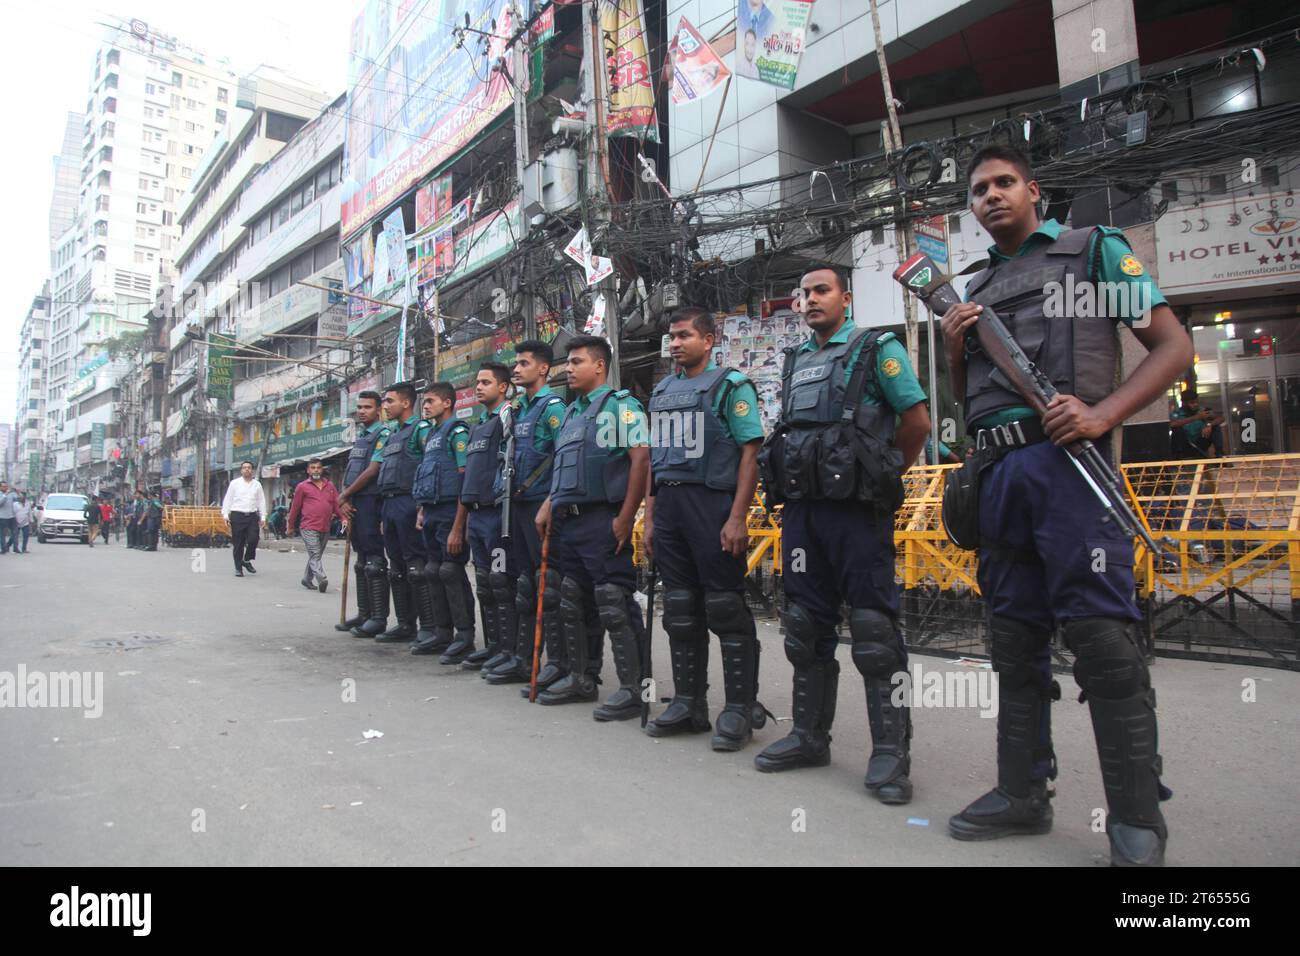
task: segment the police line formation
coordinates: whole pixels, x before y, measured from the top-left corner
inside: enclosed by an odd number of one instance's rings
[[[681,308],[670,317],[670,350],[677,370],[655,386],[646,415],[635,397],[606,383],[612,353],[604,338],[577,335],[567,342],[568,404],[546,386],[556,355],[540,340],[518,343],[514,369],[485,363],[474,382],[481,413],[472,425],[454,417],[454,387],[436,382],[420,395],[406,382],[359,395],[358,432],[341,495],[356,556],[357,614],[338,628],[473,670],[494,686],[535,682],[543,706],[595,701],[607,633],[619,684],[592,712],[598,722],[639,716],[647,635],[636,587],[630,534],[644,500],[644,547],[663,580],[662,619],[670,647],[674,696],[645,729],[653,737],[711,732],[713,750],[739,751],[770,716],[757,698],[760,644],[743,594],[747,512],[761,474],[768,504],[783,503],[784,649],[793,671],[793,729],[756,753],[755,767],[770,772],[828,765],[839,678],[836,629],[846,605],[852,662],[863,678],[872,741],[864,787],[884,805],[907,804],[913,795],[910,709],[890,694],[907,665],[895,578],[894,513],[902,502],[902,472],[921,452],[929,427],[926,396],[894,335],[857,327],[847,315],[852,300],[841,268],[815,264],[801,278],[801,310],[811,336],[801,347],[786,349],[779,423],[765,438],[754,387],[741,373],[713,365],[714,320],[703,308]],[[1039,189],[1023,154],[988,146],[973,159],[969,174],[972,210],[995,241],[988,265],[941,317],[949,368],[976,451],[950,482],[969,493],[945,504],[944,520],[977,527],[980,589],[990,614],[990,653],[999,678],[995,787],[950,819],[949,832],[960,841],[1049,832],[1053,824],[1051,705],[1061,694],[1050,668],[1049,641],[1058,625],[1075,658],[1074,676],[1090,709],[1105,790],[1112,864],[1159,865],[1167,842],[1153,687],[1130,626],[1135,619],[1132,540],[1085,487],[1064,446],[1088,439],[1107,454],[1111,428],[1164,392],[1192,361],[1190,342],[1118,229],[1069,229],[1039,216]],[[1069,277],[1145,284],[1155,306],[1145,320],[1049,316],[1043,286]],[[983,312],[999,316],[1037,369],[1059,392],[1038,413],[974,344]],[[1129,323],[1149,354],[1124,382],[1114,387],[1117,320]],[[709,631],[720,639],[725,705],[712,724],[707,704]],[[540,610],[544,666],[534,671],[534,635]],[[689,421],[702,423],[703,436],[671,433]],[[1108,554],[1103,571],[1093,570],[1098,546]],[[475,598],[485,644],[476,647]]]

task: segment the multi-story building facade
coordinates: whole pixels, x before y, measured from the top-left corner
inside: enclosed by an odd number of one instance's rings
[[[162,431],[163,453],[160,478],[181,500],[207,500],[207,485],[214,468],[227,469],[226,417],[231,395],[217,396],[206,373],[208,341],[215,334],[237,340],[239,319],[249,310],[283,291],[289,280],[274,270],[282,264],[258,244],[293,218],[297,227],[303,228],[304,184],[294,180],[298,195],[285,198],[285,208],[263,209],[275,197],[252,187],[253,179],[327,103],[326,93],[265,67],[240,81],[237,100],[225,126],[209,146],[178,209],[177,283],[163,308],[162,331],[168,353]],[[299,173],[311,172],[312,208],[320,216],[314,191],[318,138],[312,135],[310,149],[294,151]],[[336,238],[321,254],[333,263],[338,258]],[[281,233],[284,256],[294,252],[297,246]],[[250,190],[256,209],[244,201]]]
[[[136,20],[110,25],[96,54],[80,138],[78,207],[71,227],[53,239],[54,344],[50,402],[58,408],[54,435],[57,481],[98,490],[118,483],[112,464],[120,453],[120,379],[147,326],[146,317],[161,287],[175,281],[175,244],[179,237],[176,212],[197,171],[204,150],[227,120],[237,92],[236,78],[227,67]]]
[[[48,373],[50,296],[48,282],[39,295],[35,297],[21,327],[18,354],[17,398],[14,420],[12,483],[35,494],[41,492],[45,462],[46,377]]]

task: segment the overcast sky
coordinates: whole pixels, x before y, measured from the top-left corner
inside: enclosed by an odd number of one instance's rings
[[[17,385],[17,354],[22,321],[49,272],[48,214],[53,184],[53,158],[60,150],[67,111],[84,110],[96,50],[111,16],[143,19],[152,28],[204,52],[210,60],[227,56],[237,74],[244,74],[265,62],[324,89],[332,98],[345,90],[349,25],[364,6],[364,0],[225,0],[214,3],[176,2],[172,0],[123,0],[122,6],[77,0],[41,0],[37,3],[0,0],[9,39],[0,62],[0,87],[8,91],[0,167],[6,187],[4,228],[0,233],[0,405],[0,422],[14,422]]]

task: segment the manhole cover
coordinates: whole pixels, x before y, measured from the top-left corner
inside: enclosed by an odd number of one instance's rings
[[[135,649],[168,643],[173,639],[167,637],[155,635],[132,635],[124,638],[99,639],[83,642],[83,646],[98,648],[125,649]]]

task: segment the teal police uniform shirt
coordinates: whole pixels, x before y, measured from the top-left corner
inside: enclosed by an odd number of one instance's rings
[[[1124,239],[1122,230],[1101,225],[1094,234],[1090,242],[1088,262],[1097,262],[1097,274],[1091,277],[1093,281],[1129,285],[1128,296],[1124,298],[1116,297],[1116,301],[1123,306],[1142,305],[1143,309],[1128,308],[1113,319],[1131,327],[1151,309],[1166,303],[1166,299]],[[990,264],[1021,256],[1041,243],[1055,241],[1065,229],[1058,221],[1049,218],[1024,240],[1014,257],[1005,256],[995,245],[988,248]],[[1033,417],[1033,410],[1026,406],[1017,406],[999,411],[967,424],[967,432]],[[1096,245],[1099,240],[1102,244],[1099,251]]]
[[[416,455],[422,455],[426,444],[435,424],[427,420],[419,419],[417,424],[410,437],[408,449]],[[391,435],[400,429],[389,422],[384,427],[384,431],[377,440],[370,462],[382,463],[382,450]],[[417,421],[417,416],[413,415],[402,423],[401,428]],[[463,453],[458,460],[458,464],[463,467]],[[467,435],[467,428],[463,434]]]
[[[532,432],[533,448],[538,451],[546,451],[559,432],[565,416],[566,405],[544,384],[531,399],[524,393],[514,401],[513,421],[519,421],[536,405],[550,403],[550,406],[538,420]]]
[[[887,404],[898,414],[928,399],[908,359],[906,350],[893,333],[886,332],[879,337],[876,352],[876,381],[868,381],[863,393],[862,404],[875,405]],[[827,345],[847,342],[858,328],[852,321],[846,320],[837,332],[827,341]],[[845,385],[848,383],[864,342],[861,342],[848,358],[845,369]],[[815,336],[811,336],[800,348],[801,354],[819,350]]]
[[[727,385],[719,389],[714,400],[713,411],[723,422],[729,436],[739,447],[756,440],[761,441],[765,435],[758,409],[758,397],[755,387],[743,373],[732,369],[726,376]],[[706,373],[720,367],[714,362],[710,361],[705,368]],[[685,372],[678,372],[675,377],[684,378]]]
[[[626,455],[628,447],[649,446],[649,432],[647,419],[642,404],[629,394],[610,399],[604,406],[598,426],[602,430],[598,433],[609,438],[609,457],[614,458]],[[568,416],[580,416],[594,403],[599,403],[612,388],[606,383],[588,394],[575,399],[568,409]]]

